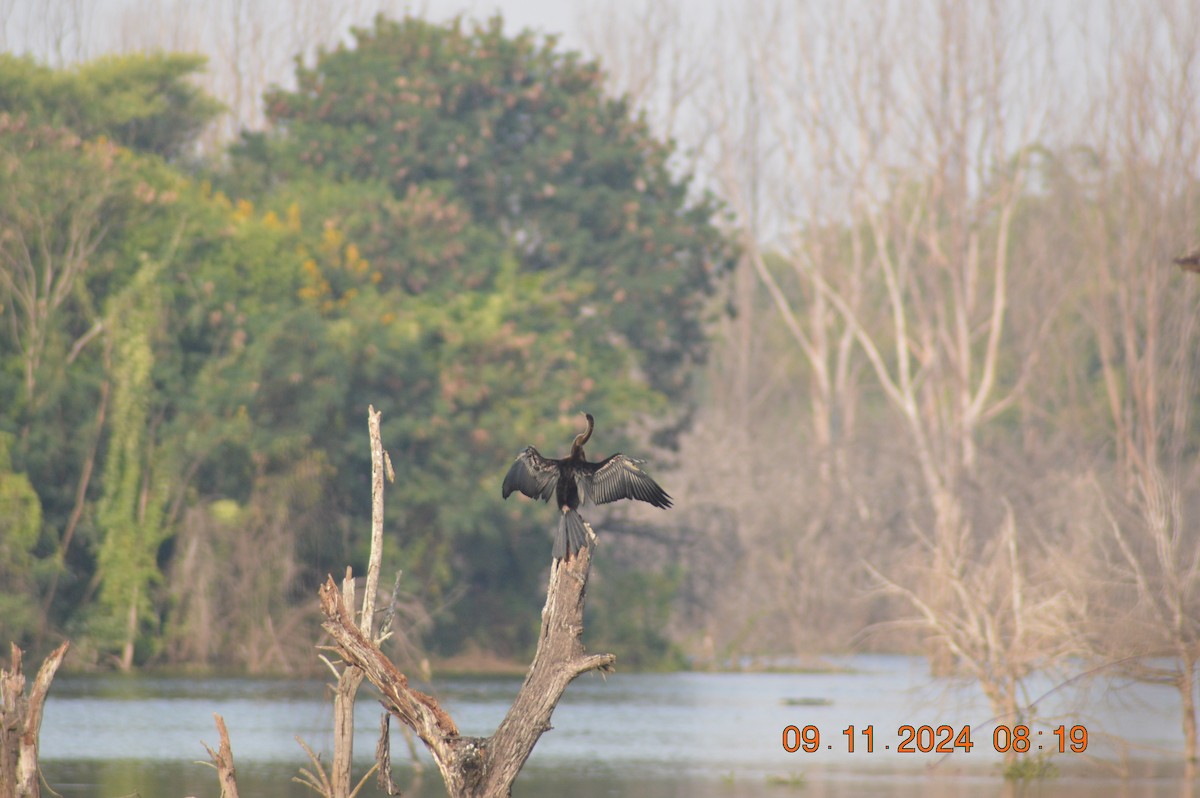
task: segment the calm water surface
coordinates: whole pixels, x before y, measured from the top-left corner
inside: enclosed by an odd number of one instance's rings
[[[1144,796],[1152,798],[1192,795],[1179,778],[1182,740],[1176,694],[1167,689],[1107,682],[1053,692],[1039,700],[1031,745],[1052,758],[1058,777],[1014,787],[998,775],[1001,756],[993,750],[994,722],[977,688],[930,680],[923,658],[863,655],[839,661],[847,672],[811,674],[643,674],[587,675],[573,682],[553,717],[554,728],[541,738],[514,789],[516,796],[610,796],[754,798],[792,794],[836,798],[859,796]],[[217,746],[213,712],[226,718],[243,797],[313,795],[290,779],[307,761],[294,738],[299,735],[328,760],[331,753],[331,709],[324,684],[313,680],[63,677],[55,680],[46,709],[40,750],[48,782],[64,796],[94,798],[219,795],[214,771],[193,762],[208,759],[201,741]],[[519,688],[520,678],[441,679],[431,687],[465,734],[486,735],[494,731]],[[971,727],[972,749],[947,755],[896,752],[901,725]],[[403,738],[393,729],[393,754],[406,796],[443,796],[439,775],[421,750],[426,775],[415,783]],[[361,691],[356,714],[356,758],[369,768],[378,732],[380,709],[369,688]],[[782,746],[783,729],[812,726],[821,735],[817,751],[788,753]],[[1058,739],[1051,732],[1058,725],[1088,729],[1087,753],[1057,753]],[[855,751],[850,753],[842,729],[855,725]],[[862,728],[872,726],[874,750],[868,754]],[[1048,682],[1034,686],[1031,700],[1055,687]]]

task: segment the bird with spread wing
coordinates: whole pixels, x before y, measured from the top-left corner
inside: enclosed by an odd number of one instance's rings
[[[574,439],[570,455],[562,459],[546,459],[532,445],[523,450],[513,462],[503,481],[502,495],[505,500],[515,490],[531,498],[548,502],[553,495],[560,512],[553,548],[553,556],[557,559],[568,559],[588,544],[587,531],[578,509],[582,501],[600,504],[626,499],[636,499],[664,509],[672,507],[672,499],[640,466],[643,461],[618,453],[597,462],[588,462],[583,448],[594,430],[594,417],[586,412],[587,429]]]

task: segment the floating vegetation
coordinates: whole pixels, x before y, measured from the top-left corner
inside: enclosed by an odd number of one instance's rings
[[[806,782],[806,777],[801,773],[794,773],[786,775],[780,775],[770,774],[766,776],[766,785],[779,787],[798,788],[805,786]]]
[[[1035,756],[1024,758],[1019,758],[1003,767],[1003,777],[1009,781],[1024,781],[1047,780],[1058,777],[1058,769],[1048,756]]]

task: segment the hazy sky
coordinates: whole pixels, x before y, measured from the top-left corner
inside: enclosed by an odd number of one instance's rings
[[[577,29],[585,6],[596,4],[596,0],[479,0],[475,2],[465,3],[454,0],[434,0],[426,5],[433,16],[441,16],[443,9],[448,16],[465,7],[473,16],[486,17],[499,9],[511,30],[529,27],[544,33],[560,33],[571,47],[580,47]],[[611,4],[621,0],[607,0]]]
[[[90,58],[109,48],[114,31],[132,9],[137,16],[149,18],[176,6],[176,0],[0,0],[0,49],[45,57],[52,37],[48,30],[63,28],[62,20],[82,17],[85,43],[82,51]],[[389,7],[390,15],[397,16],[407,7],[419,14],[439,21],[461,12],[476,18],[485,18],[500,10],[510,32],[527,27],[546,33],[562,34],[564,43],[573,48],[583,47],[579,29],[587,9],[631,7],[640,4],[641,0],[419,0],[408,2],[401,0],[382,0],[374,5]],[[193,12],[199,9],[211,9],[216,14],[226,13],[230,3],[226,0],[198,0],[190,4]],[[294,0],[244,0],[245,6],[287,8]],[[714,0],[690,0],[700,6],[710,5]],[[343,6],[370,6],[371,2],[351,2]],[[371,11],[366,11],[360,23],[369,21]]]
[[[318,48],[351,41],[351,26],[369,26],[377,12],[396,19],[410,13],[440,23],[460,14],[480,21],[500,12],[509,35],[527,27],[543,34],[558,34],[560,48],[585,50],[587,20],[598,20],[605,24],[657,0],[0,0],[0,51],[28,54],[54,67],[86,61],[111,52],[150,51],[201,52],[209,59],[200,84],[231,109],[209,132],[214,141],[230,137],[240,129],[261,127],[265,123],[260,97],[271,85],[291,86],[295,75],[294,58],[299,53],[310,63]],[[683,0],[686,10],[714,8],[719,0]]]

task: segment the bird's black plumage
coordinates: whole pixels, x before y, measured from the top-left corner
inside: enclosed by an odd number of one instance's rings
[[[505,499],[516,490],[531,498],[547,501],[554,495],[560,515],[552,556],[559,559],[568,558],[588,544],[586,527],[577,510],[582,501],[601,504],[624,499],[636,499],[664,509],[672,506],[672,499],[640,466],[643,461],[618,453],[597,462],[588,462],[583,447],[594,430],[594,417],[586,412],[587,429],[575,438],[570,455],[561,459],[544,458],[532,445],[523,450],[513,462],[503,481],[502,495]]]

